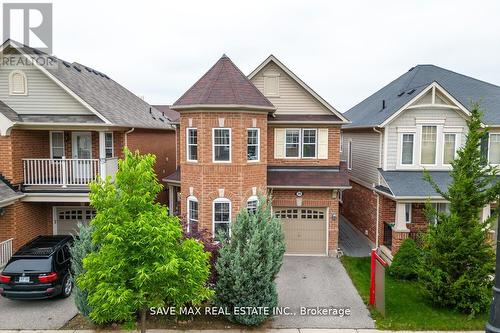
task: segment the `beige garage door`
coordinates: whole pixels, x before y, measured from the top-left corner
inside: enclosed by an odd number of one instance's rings
[[[63,235],[70,234],[75,236],[78,232],[78,223],[84,224],[88,224],[95,215],[95,210],[90,207],[55,207],[54,230],[54,234]]]
[[[326,208],[319,209],[313,208],[291,208],[275,208],[274,211],[275,216],[281,219],[283,227],[287,247],[286,254],[302,254],[306,255],[310,254],[319,255],[327,254],[327,217]]]

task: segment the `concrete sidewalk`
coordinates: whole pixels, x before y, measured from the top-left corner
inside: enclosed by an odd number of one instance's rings
[[[261,329],[255,328],[257,329],[246,329],[242,330],[238,329],[210,330],[183,330],[161,329],[148,329],[147,333],[212,333],[216,332],[235,333],[244,333],[248,332],[257,333],[330,333],[407,333],[411,332],[434,333],[482,333],[485,331],[390,331],[371,329]],[[117,333],[117,330],[100,330],[96,331],[92,330],[0,330],[0,333]],[[122,332],[137,333],[141,331],[124,331]]]

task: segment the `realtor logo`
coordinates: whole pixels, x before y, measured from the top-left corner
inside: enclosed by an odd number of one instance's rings
[[[52,3],[3,3],[3,41],[10,39],[20,42],[31,47],[36,48],[46,53],[51,54],[52,50]]]

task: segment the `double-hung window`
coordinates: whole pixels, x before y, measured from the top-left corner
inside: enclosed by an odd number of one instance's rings
[[[401,155],[401,164],[404,165],[412,165],[413,163],[414,141],[414,134],[402,134],[402,139],[401,148],[402,146]]]
[[[436,155],[437,133],[437,126],[422,126],[421,150],[421,164],[430,164],[428,165],[436,164]]]
[[[187,161],[194,162],[198,161],[197,160],[198,151],[197,138],[197,129],[195,128],[187,128],[186,136],[187,148]]]
[[[106,132],[105,135],[105,157],[108,158],[112,158],[114,155],[113,136],[113,133],[111,132]]]
[[[247,202],[247,211],[250,213],[254,213],[257,211],[258,203],[258,198],[255,196],[253,196],[249,198]]]
[[[231,130],[228,128],[213,128],[213,162],[231,162]]]
[[[316,129],[303,129],[302,132],[302,157],[305,158],[314,158],[316,157],[317,145],[317,133]]]
[[[455,159],[457,135],[454,133],[445,133],[444,136],[443,158],[443,164],[451,164],[451,162]]]
[[[60,131],[51,131],[50,134],[51,156],[52,159],[61,159],[64,155],[64,132]]]
[[[259,161],[260,139],[260,130],[257,128],[251,128],[247,130],[247,160],[250,161],[255,161],[255,162]]]
[[[228,235],[230,234],[231,210],[231,203],[228,199],[224,198],[219,198],[214,200],[213,205],[213,233],[216,238],[222,231]]]
[[[410,203],[405,203],[405,222],[407,223],[411,223],[412,208],[412,204]]]
[[[285,157],[290,158],[299,158],[300,156],[300,144],[301,140],[300,136],[301,132],[300,129],[287,129],[285,133]]]
[[[496,134],[490,133],[489,136],[489,162],[493,164],[500,164],[500,134]]]
[[[196,230],[198,223],[198,200],[194,197],[190,196],[188,199],[188,220],[187,231],[189,232],[195,230]]]

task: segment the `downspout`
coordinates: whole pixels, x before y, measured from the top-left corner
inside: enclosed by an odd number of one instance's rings
[[[129,148],[128,147],[128,137],[127,139],[128,134],[131,134],[135,129],[136,128],[131,128],[130,130],[125,132],[124,143],[125,147]]]
[[[376,212],[376,232],[375,247],[378,248],[379,246],[379,235],[380,215],[380,196],[378,193],[374,192],[376,194],[377,198],[376,205],[377,203]],[[383,133],[379,130],[378,130],[374,127],[373,126],[373,131],[379,134],[379,168],[382,167],[382,153],[383,155],[382,148]],[[379,182],[380,184],[380,180],[379,178]]]

